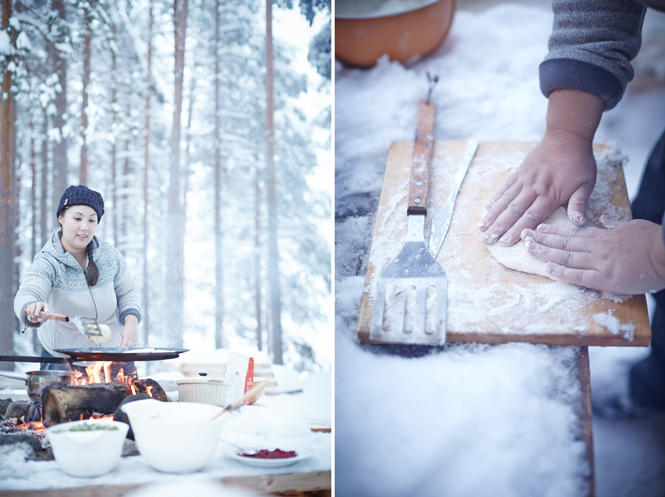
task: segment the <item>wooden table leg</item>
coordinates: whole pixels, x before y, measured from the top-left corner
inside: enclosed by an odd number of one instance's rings
[[[581,426],[581,431],[578,439],[585,441],[586,447],[586,458],[589,464],[590,472],[586,479],[588,486],[588,497],[595,497],[594,461],[593,442],[592,423],[593,419],[592,414],[590,374],[588,347],[584,346],[579,348],[577,364],[578,364],[577,372],[580,383],[581,395],[580,402],[578,406],[578,416]]]

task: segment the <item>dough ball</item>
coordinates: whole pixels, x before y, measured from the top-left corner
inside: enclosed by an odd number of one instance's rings
[[[497,243],[490,245],[485,245],[487,249],[497,261],[507,268],[538,275],[546,277],[556,281],[560,281],[546,270],[546,262],[535,258],[529,254],[526,248],[524,240],[521,240],[508,248]],[[563,207],[558,207],[543,223],[568,228],[580,228],[568,218],[566,209]]]
[[[112,332],[108,325],[100,324],[99,327],[102,336],[92,335],[88,335],[89,339],[95,343],[100,344],[108,342],[111,338]]]

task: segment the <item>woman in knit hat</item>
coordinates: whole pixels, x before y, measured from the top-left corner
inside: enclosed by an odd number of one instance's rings
[[[66,357],[55,349],[77,349],[95,347],[135,347],[138,337],[137,326],[141,318],[139,293],[124,258],[118,250],[94,236],[104,211],[102,195],[84,186],[69,186],[61,197],[57,212],[60,227],[55,230],[50,239],[36,256],[28,271],[24,275],[14,303],[15,313],[26,327],[39,327],[38,335],[43,348],[42,357]],[[100,325],[107,325],[111,332],[111,339],[97,346],[71,322],[63,322],[45,319],[39,314],[43,311],[74,316],[96,317]],[[42,364],[42,369],[62,369],[62,364]]]

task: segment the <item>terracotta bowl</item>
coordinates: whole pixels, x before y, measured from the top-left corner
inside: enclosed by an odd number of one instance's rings
[[[451,26],[456,5],[456,0],[406,0],[398,1],[372,0],[340,0],[336,3],[335,26],[335,57],[346,64],[365,68],[374,66],[378,58],[386,53],[391,60],[404,63],[415,57],[423,56],[435,50],[444,40]]]

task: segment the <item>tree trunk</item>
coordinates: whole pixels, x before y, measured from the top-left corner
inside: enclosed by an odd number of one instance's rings
[[[144,153],[145,157],[144,170],[144,197],[143,230],[144,237],[143,252],[143,300],[142,304],[143,310],[143,342],[147,345],[149,342],[149,335],[150,331],[149,322],[148,265],[148,244],[149,240],[148,227],[149,187],[150,154],[151,110],[152,80],[152,61],[153,13],[153,0],[149,0],[148,13],[148,42],[146,87],[145,120],[145,132]]]
[[[168,194],[168,211],[167,218],[170,229],[167,235],[166,302],[167,306],[166,313],[168,326],[171,331],[171,342],[174,346],[181,347],[183,343],[184,312],[182,299],[179,293],[178,271],[179,263],[178,259],[180,242],[179,238],[180,186],[180,148],[182,104],[186,27],[188,0],[174,0],[175,61],[174,88],[174,108],[170,148],[170,178]]]
[[[68,185],[67,170],[68,172],[67,149],[67,139],[64,135],[63,127],[66,123],[65,117],[68,111],[67,106],[67,62],[61,55],[59,51],[48,45],[54,72],[58,75],[58,78],[61,89],[56,94],[55,100],[56,112],[53,119],[53,126],[59,130],[59,140],[53,145],[53,193],[55,198],[59,199],[64,192]],[[52,9],[57,12],[60,19],[60,23],[64,24],[66,17],[65,2],[62,0],[52,0]],[[64,36],[60,32],[56,38],[56,42],[64,42]]]
[[[281,318],[281,297],[278,244],[278,231],[276,182],[274,134],[274,106],[273,83],[274,79],[273,60],[272,25],[272,6],[273,0],[266,0],[266,91],[267,95],[266,116],[266,136],[268,183],[268,217],[269,239],[269,252],[268,273],[271,291],[272,351],[274,364],[283,364]]]
[[[215,349],[223,348],[224,338],[223,330],[224,312],[224,300],[223,261],[222,219],[221,212],[222,208],[221,175],[221,126],[220,115],[221,111],[219,74],[220,70],[219,52],[220,36],[220,1],[216,0],[215,5],[215,46],[214,50],[215,68],[215,85],[214,89],[215,107],[214,123],[215,128],[214,145],[214,190],[215,194],[214,211],[215,261]]]
[[[49,185],[48,143],[48,115],[45,107],[43,113],[41,152],[41,164],[42,168],[41,173],[40,216],[40,227],[41,243],[39,247],[41,249],[47,241],[50,236],[52,227],[50,222],[51,216],[49,205],[50,192]]]
[[[121,226],[121,241],[117,246],[124,257],[127,257],[127,250],[129,238],[128,215],[129,190],[130,166],[130,141],[128,138],[125,142],[124,160],[123,165],[122,175],[120,180],[121,188],[123,192],[122,199],[119,205],[115,206],[115,212],[120,216]],[[131,109],[127,108],[127,115],[130,115]]]
[[[258,154],[255,157],[256,170],[255,173],[255,241],[254,245],[255,267],[255,300],[256,318],[257,326],[256,331],[257,347],[260,352],[263,348],[262,337],[262,302],[261,279],[261,241],[260,237],[261,231],[260,207],[262,199],[260,183],[261,169],[259,166],[259,159]]]
[[[181,198],[181,204],[182,206],[180,214],[179,231],[179,255],[178,259],[179,263],[178,270],[179,292],[180,298],[184,301],[185,272],[184,263],[185,258],[184,251],[184,243],[187,221],[187,196],[189,188],[189,169],[191,161],[191,142],[192,120],[195,98],[196,85],[197,79],[195,75],[198,66],[195,61],[193,69],[193,76],[191,80],[185,141],[185,154],[184,165],[182,174],[183,184]]]
[[[115,51],[112,51],[111,58],[112,65],[111,72],[112,76],[111,85],[111,113],[112,119],[111,124],[111,128],[113,135],[110,158],[112,201],[112,235],[115,247],[117,248],[119,243],[118,228],[118,212],[117,189],[117,137],[116,132],[117,114],[116,110],[117,98],[117,81],[116,77],[117,71],[117,57]],[[114,41],[116,38],[116,27],[112,26],[112,34]]]
[[[90,82],[91,66],[91,55],[92,33],[91,21],[90,17],[91,1],[85,7],[85,23],[84,28],[85,32],[84,41],[82,92],[81,117],[81,140],[82,138],[79,180],[80,185],[88,185],[88,153],[87,138],[88,118],[87,114],[88,100],[88,90]]]
[[[14,114],[15,99],[11,91],[12,79],[10,72],[3,70],[0,94],[0,272],[3,276],[0,280],[0,323],[4,323],[0,329],[0,354],[13,354],[13,335],[17,318],[13,314],[14,286],[14,279],[15,269],[14,258],[16,247],[16,226],[13,183],[14,175],[14,157],[15,153]],[[12,0],[2,0],[2,15],[0,27],[5,31],[9,26],[9,19],[12,13]],[[0,369],[13,370],[13,364],[7,363],[0,363]],[[5,67],[9,61],[10,57],[5,57]]]
[[[38,224],[37,201],[37,170],[36,159],[35,140],[34,117],[32,110],[28,110],[29,119],[30,141],[30,159],[31,181],[31,202],[30,206],[31,214],[31,235],[30,256],[30,260],[33,261],[37,250],[37,228]]]

